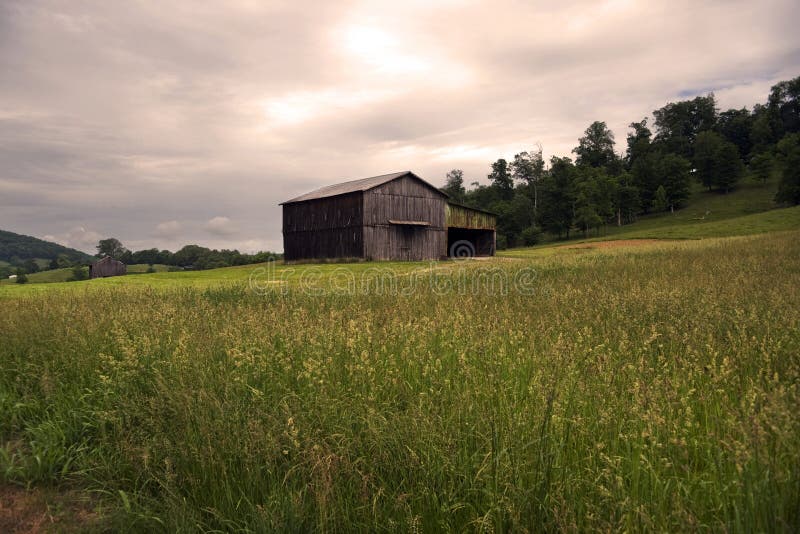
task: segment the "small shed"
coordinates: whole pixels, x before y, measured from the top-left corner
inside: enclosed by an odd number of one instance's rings
[[[91,279],[105,277],[125,275],[127,271],[126,266],[123,262],[114,259],[109,256],[105,256],[105,257],[89,265],[89,276]]]

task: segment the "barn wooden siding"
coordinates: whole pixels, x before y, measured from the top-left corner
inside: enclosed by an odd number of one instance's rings
[[[444,258],[450,253],[452,245],[467,241],[473,253],[480,255],[493,255],[495,247],[496,215],[487,212],[448,202],[448,196],[410,171],[404,171],[330,185],[294,198],[283,203],[284,254],[287,261],[332,258],[361,258],[375,260],[423,260]]]
[[[108,256],[107,256],[99,260],[90,264],[89,269],[90,278],[98,278],[125,275],[127,271],[126,265],[122,261],[115,260]]]
[[[496,229],[496,215],[484,211],[471,208],[450,202],[446,204],[446,223],[447,227],[451,227],[494,230]]]
[[[445,208],[446,196],[437,190],[411,175],[407,175],[363,192],[364,218],[364,256],[369,259],[380,260],[415,260],[438,259],[446,255]]]
[[[284,258],[288,260],[338,258],[359,258],[364,256],[363,207],[362,192],[356,192],[348,194],[321,198],[299,202],[284,204],[283,211]]]

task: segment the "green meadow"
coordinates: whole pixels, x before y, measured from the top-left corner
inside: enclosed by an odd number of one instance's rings
[[[305,532],[476,532],[568,530],[791,532],[800,520],[800,229],[778,216],[778,229],[793,225],[795,230],[604,248],[538,247],[487,261],[416,263],[293,265],[271,264],[192,272],[164,272],[81,282],[0,286],[0,480],[9,487],[86,496],[87,522],[73,528],[110,531]],[[758,215],[760,228],[775,214],[797,214],[786,209]]]

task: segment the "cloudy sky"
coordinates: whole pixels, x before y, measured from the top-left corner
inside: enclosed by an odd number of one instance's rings
[[[463,168],[468,182],[485,181],[490,162],[542,144],[546,155],[568,155],[582,132],[593,120],[604,120],[613,129],[622,152],[628,123],[643,118],[665,103],[714,91],[723,110],[765,101],[771,84],[800,75],[800,4],[795,0],[530,2],[509,0],[316,1],[228,0],[217,2],[181,2],[0,0],[0,229],[48,238],[90,252],[100,237],[117,236],[128,248],[176,248],[189,243],[245,250],[282,250],[279,202],[325,184],[400,170],[412,170],[439,186],[449,168]]]

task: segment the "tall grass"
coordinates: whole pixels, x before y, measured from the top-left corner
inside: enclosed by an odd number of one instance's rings
[[[278,531],[353,531],[724,530],[737,532],[797,530],[800,519],[800,233],[664,245],[638,251],[613,250],[547,258],[535,263],[505,260],[495,266],[511,271],[535,265],[539,287],[535,295],[441,294],[422,288],[409,296],[344,294],[309,296],[298,290],[253,294],[242,283],[204,288],[111,287],[88,293],[45,293],[5,300],[0,322],[0,477],[12,482],[74,485],[106,495],[113,527],[128,530],[273,532]]]

